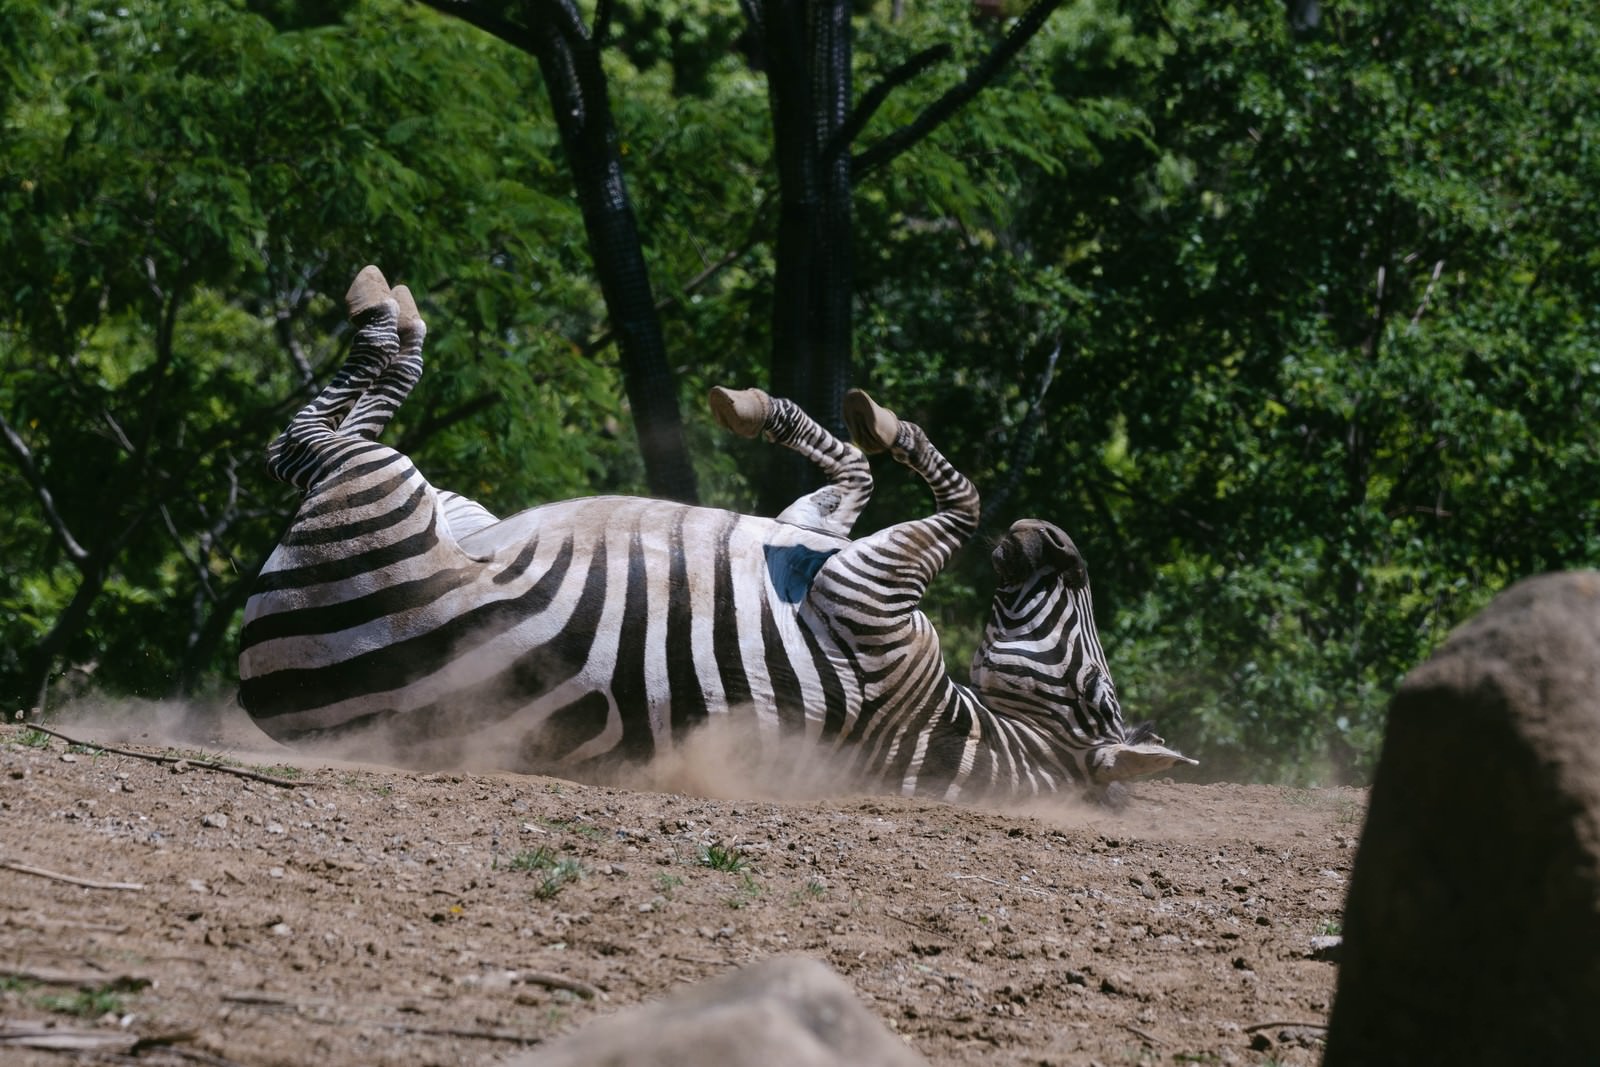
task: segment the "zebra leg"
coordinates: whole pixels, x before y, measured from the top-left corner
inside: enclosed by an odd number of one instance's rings
[[[375,441],[420,379],[424,365],[422,351],[427,329],[408,286],[400,285],[391,291],[397,312],[398,353],[373,384],[356,402],[340,426],[340,432]],[[440,508],[453,535],[459,539],[498,522],[498,517],[473,499],[445,490],[436,490]]]
[[[715,419],[725,428],[746,438],[762,436],[807,458],[826,474],[828,484],[798,499],[776,517],[779,522],[804,527],[846,538],[871,496],[873,481],[869,464],[860,450],[838,439],[803,412],[795,402],[782,398],[775,398],[758,389],[732,390],[717,386],[710,391],[709,401]]]
[[[268,446],[268,471],[277,478],[307,491],[342,459],[340,426],[365,393],[394,360],[399,350],[398,307],[380,270],[370,265],[360,272],[346,294],[346,308],[357,332],[348,358],[329,384],[292,418],[287,428]]]
[[[474,500],[447,490],[436,490],[439,506],[451,533],[459,540],[499,522],[499,517]]]
[[[888,527],[856,542],[839,554],[841,564],[864,565],[893,588],[884,588],[885,599],[901,609],[908,603],[913,607],[953,554],[975,532],[979,519],[979,497],[974,485],[934,448],[921,428],[873,402],[864,390],[851,390],[844,400],[844,417],[854,439],[865,452],[888,452],[895,460],[920,475],[934,493],[936,508],[934,515]]]
[[[408,288],[402,284],[391,290],[390,295],[396,306],[397,354],[384,368],[377,378],[355,402],[340,424],[340,432],[375,441],[420,378],[423,368],[422,348],[426,333],[426,325]]]

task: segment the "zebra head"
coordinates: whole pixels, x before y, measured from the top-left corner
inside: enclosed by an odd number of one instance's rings
[[[1151,774],[1180,763],[1198,763],[1166,747],[1150,722],[1127,727],[1095,625],[1087,565],[1074,543],[1060,528],[1041,520],[1027,519],[1016,522],[993,550],[992,561],[998,579],[990,617],[971,668],[972,686],[991,710],[1031,722],[1060,739],[1073,756],[1080,774],[1093,790],[1101,791],[1118,780]]]

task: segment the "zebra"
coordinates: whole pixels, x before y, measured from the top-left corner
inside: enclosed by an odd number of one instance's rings
[[[929,584],[979,524],[978,491],[931,444],[922,429],[852,389],[843,407],[853,444],[839,440],[791,402],[756,389],[711,389],[711,414],[727,431],[787,447],[814,462],[827,481],[773,519],[646,497],[600,496],[549,503],[500,519],[474,500],[431,486],[408,457],[377,438],[420,377],[425,326],[411,293],[369,265],[345,296],[355,338],[343,367],[267,448],[270,473],[304,492],[298,512],[251,587],[240,636],[239,701],[266,734],[286,744],[330,744],[424,769],[456,764],[470,753],[494,752],[498,767],[598,781],[665,755],[708,720],[753,722],[764,745],[809,746],[844,761],[851,785],[868,790],[967,801],[1084,791],[1103,800],[1114,782],[1197,761],[1168,748],[1150,724],[1127,727],[1096,629],[1086,563],[1071,539],[1052,523],[1027,518],[1014,524],[992,550],[997,592],[966,685],[947,673],[938,635],[919,605]],[[852,528],[874,487],[868,455],[882,453],[919,475],[933,492],[934,513],[852,539]]]

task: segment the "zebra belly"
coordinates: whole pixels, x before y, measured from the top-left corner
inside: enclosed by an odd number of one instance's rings
[[[267,733],[284,741],[343,740],[412,764],[437,764],[492,754],[494,764],[529,769],[651,757],[701,720],[727,713],[749,717],[764,736],[837,739],[860,707],[860,689],[823,633],[799,619],[797,594],[842,539],[730,512],[634,498],[592,498],[535,508],[415,557],[411,571],[397,564],[378,577],[365,573],[311,587],[272,587],[251,598],[241,661],[241,700]]]

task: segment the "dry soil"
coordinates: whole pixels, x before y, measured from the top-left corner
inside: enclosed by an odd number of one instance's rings
[[[60,727],[88,747],[17,727],[0,727],[0,1056],[5,1063],[495,1064],[554,1036],[753,960],[783,953],[818,957],[843,975],[871,1010],[936,1066],[1318,1062],[1337,965],[1317,957],[1313,940],[1336,934],[1366,797],[1363,790],[1141,782],[1121,813],[1069,802],[1021,810],[982,810],[897,798],[760,799],[588,786],[547,778],[488,773],[417,773],[299,759],[243,727],[181,739],[138,718],[77,718]]]

